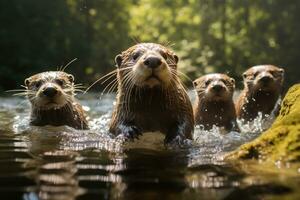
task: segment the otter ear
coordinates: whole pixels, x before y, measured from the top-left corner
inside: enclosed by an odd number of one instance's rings
[[[119,54],[115,57],[115,62],[118,68],[119,67],[120,67],[122,63],[122,56],[123,55]]]
[[[245,73],[242,74],[244,80],[245,79],[247,78],[247,74]]]
[[[32,79],[29,78],[25,79],[24,83],[27,88],[31,82],[31,80]]]
[[[68,79],[70,82],[74,82],[74,76],[70,74],[68,75]]]
[[[178,63],[179,59],[177,55],[175,53],[173,56],[175,60],[176,64]]]

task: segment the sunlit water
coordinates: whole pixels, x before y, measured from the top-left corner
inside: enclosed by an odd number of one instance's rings
[[[274,165],[272,172],[263,172],[251,166],[259,165],[259,163],[244,162],[228,163],[222,160],[224,154],[257,137],[270,122],[264,122],[259,118],[252,124],[243,125],[241,133],[236,132],[224,133],[216,127],[209,131],[205,131],[200,127],[196,127],[194,135],[195,141],[188,141],[182,147],[165,147],[163,143],[164,135],[157,133],[146,133],[138,140],[134,142],[125,142],[124,138],[120,137],[115,138],[108,134],[108,125],[115,95],[106,95],[99,99],[97,95],[85,95],[80,100],[88,112],[91,130],[85,131],[80,131],[67,127],[28,127],[29,113],[29,106],[26,100],[12,97],[0,99],[0,183],[1,199],[24,199],[28,200],[47,199],[242,199],[282,198],[291,199],[300,199],[300,194],[296,189],[300,182],[297,170],[289,170],[287,166]]]

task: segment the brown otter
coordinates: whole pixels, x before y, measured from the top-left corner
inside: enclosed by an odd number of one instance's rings
[[[236,119],[236,115],[235,108],[233,100],[233,94],[235,87],[235,80],[232,78],[224,74],[214,73],[216,74],[211,74],[205,75],[197,79],[193,82],[197,94],[197,98],[194,106],[194,110],[195,124],[204,126],[205,129],[209,130],[215,125],[219,127],[224,127],[226,131],[234,130],[238,130]]]
[[[76,89],[74,83],[74,79],[73,75],[60,71],[50,71],[33,75],[25,80],[26,92],[28,98],[31,104],[31,111],[30,124],[36,126],[52,125],[56,126],[67,125],[74,128],[79,129],[87,129],[88,125],[85,113],[81,105],[76,101],[74,97],[74,93]]]
[[[239,97],[236,104],[237,117],[246,121],[253,121],[257,116],[260,111],[264,117],[270,114],[274,108],[281,94],[284,77],[284,69],[271,65],[260,65],[252,67],[243,73],[244,83],[244,88]]]
[[[175,54],[165,47],[161,45],[153,43],[140,43],[130,48],[116,56],[115,60],[118,68],[117,74],[118,80],[118,86],[117,101],[112,116],[110,127],[110,132],[116,135],[122,134],[127,138],[132,140],[140,135],[144,132],[148,132],[159,131],[165,134],[165,143],[179,142],[185,138],[191,139],[194,126],[192,107],[191,103],[187,94],[177,75],[177,66],[178,58]]]

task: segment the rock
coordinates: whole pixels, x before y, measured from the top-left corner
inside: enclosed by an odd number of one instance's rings
[[[252,141],[243,145],[233,152],[226,156],[226,159],[260,159],[266,161],[277,161],[279,160],[291,162],[295,162],[300,161],[300,84],[296,84],[289,89],[281,105],[281,109],[279,115],[274,122],[270,129],[261,134],[259,137]]]

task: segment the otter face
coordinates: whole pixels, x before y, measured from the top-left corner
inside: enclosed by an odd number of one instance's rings
[[[227,100],[231,98],[232,98],[235,86],[235,80],[224,74],[220,74],[216,73],[217,74],[209,74],[201,77],[195,80],[193,83],[199,99],[204,99],[204,98],[208,101],[216,101]]]
[[[252,67],[246,71],[243,75],[245,86],[253,90],[254,91],[276,91],[281,88],[283,83],[284,77],[284,69],[271,65],[258,65],[260,66],[256,66]]]
[[[147,87],[152,88],[156,86],[167,86],[171,83],[172,78],[176,73],[178,58],[174,53],[162,46],[158,44],[150,43],[142,43],[134,46],[125,51],[121,54],[116,56],[115,60],[118,68],[119,74],[121,81],[133,83],[135,85],[141,87]]]
[[[72,100],[74,93],[73,87],[74,83],[74,77],[71,75],[64,72],[56,71],[46,72],[37,74],[30,77],[25,80],[25,85],[28,92],[28,98],[31,103],[38,109],[43,110],[58,109],[62,107]]]

